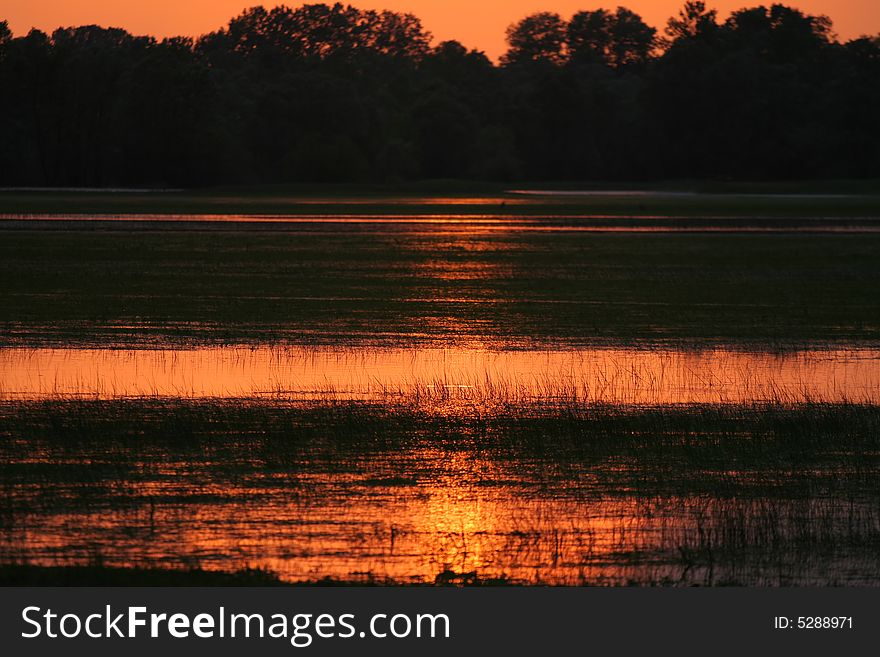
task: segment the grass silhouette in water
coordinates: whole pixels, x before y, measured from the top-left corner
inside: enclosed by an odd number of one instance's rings
[[[880,311],[875,299],[880,280],[880,234],[602,234],[479,229],[466,224],[391,231],[355,224],[316,231],[313,225],[266,233],[259,230],[203,230],[196,222],[179,231],[143,230],[118,222],[99,231],[78,224],[58,230],[0,226],[0,306],[0,339],[4,344],[125,346],[227,344],[408,346],[419,345],[529,349],[580,346],[721,345],[762,350],[803,346],[876,344],[880,338]]]
[[[464,585],[483,583],[793,585],[875,584],[880,521],[876,482],[880,411],[872,406],[819,404],[637,408],[568,404],[551,408],[518,404],[490,414],[417,404],[335,402],[301,404],[237,401],[233,403],[132,400],[103,402],[74,401],[4,404],[0,418],[5,534],[3,562],[58,567],[100,563],[106,567],[151,568],[156,566],[230,572],[259,567],[288,582],[341,582]],[[63,570],[35,572],[34,577],[66,576]]]

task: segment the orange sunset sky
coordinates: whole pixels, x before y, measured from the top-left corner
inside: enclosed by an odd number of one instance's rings
[[[59,26],[90,24],[121,27],[137,34],[151,34],[159,37],[180,35],[195,36],[217,29],[245,8],[261,4],[270,7],[282,2],[251,0],[0,0],[0,20],[7,20],[15,35],[25,34],[32,26],[48,32]],[[580,9],[613,8],[621,4],[641,14],[648,23],[659,28],[683,5],[684,0],[509,0],[353,0],[348,3],[362,8],[385,9],[412,12],[421,18],[426,28],[433,33],[437,41],[455,38],[467,46],[485,51],[491,57],[496,58],[505,50],[504,31],[509,24],[530,13],[543,10],[557,11],[565,17]],[[880,34],[880,0],[783,0],[783,4],[799,8],[808,13],[821,13],[832,17],[837,34],[844,40],[866,34]],[[708,0],[707,4],[718,9],[724,18],[732,9],[770,3],[774,0]],[[299,6],[299,2],[286,2],[290,6]]]

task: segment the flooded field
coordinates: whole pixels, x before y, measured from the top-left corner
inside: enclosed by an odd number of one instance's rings
[[[875,407],[830,405],[655,409],[522,405],[486,415],[480,405],[445,397],[401,404],[195,403],[144,401],[22,403],[0,407],[4,510],[2,551],[7,561],[46,566],[98,564],[103,566],[197,568],[227,571],[264,567],[287,581],[314,581],[326,578],[349,582],[458,583],[481,580],[515,583],[594,584],[878,585],[876,557],[880,542],[880,507],[876,484],[880,414]]]
[[[602,233],[558,231],[523,232],[508,226],[490,230],[466,221],[381,229],[369,223],[323,224],[206,224],[200,220],[174,225],[123,221],[101,224],[79,220],[53,226],[0,224],[0,346],[174,347],[212,345],[424,347],[494,350],[553,350],[590,347],[715,347],[777,351],[781,349],[875,347],[880,343],[880,311],[876,291],[880,285],[880,234],[773,232],[693,232]]]
[[[864,234],[880,233],[880,220],[873,216],[848,216],[782,217],[733,214],[708,217],[695,217],[673,213],[651,214],[644,211],[607,214],[582,214],[564,205],[556,208],[552,214],[529,212],[528,201],[514,198],[500,202],[496,199],[459,199],[455,205],[464,210],[452,215],[448,213],[448,206],[438,206],[439,199],[414,199],[408,202],[386,202],[396,213],[369,213],[376,205],[366,200],[357,200],[342,208],[335,207],[327,201],[313,200],[301,202],[301,214],[112,214],[0,214],[0,222],[5,228],[30,229],[35,228],[54,229],[74,227],[96,229],[117,228],[121,225],[134,230],[190,230],[195,226],[202,230],[292,231],[302,234],[337,234],[341,231],[370,234],[445,235],[473,236],[475,232],[516,234],[523,233],[694,233],[727,234],[733,233]],[[411,205],[420,205],[423,213],[400,213]],[[322,214],[307,211],[316,205],[324,205]]]
[[[360,348],[234,346],[181,349],[152,349],[0,348],[0,400],[98,399],[102,400],[146,397],[190,399],[371,400],[404,399],[421,395],[447,394],[492,403],[534,400],[627,405],[786,403],[810,402],[880,404],[880,351],[861,349],[794,351],[774,353],[712,349],[574,349],[549,351],[491,351],[457,348],[386,349]]]
[[[698,585],[880,585],[880,262],[871,220],[794,226],[711,222],[715,228],[672,223],[659,232],[648,212],[628,225],[617,216],[585,226],[577,216],[504,219],[461,214],[430,222],[414,213],[392,221],[366,204],[355,216],[240,222],[190,217],[60,217],[0,220],[0,568],[15,565],[270,571],[283,581],[409,584]],[[510,203],[536,214],[543,206],[528,196]],[[471,198],[462,206],[487,206],[487,214],[501,214],[485,199]]]

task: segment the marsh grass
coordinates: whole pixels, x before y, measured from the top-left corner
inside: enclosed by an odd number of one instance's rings
[[[853,404],[643,407],[593,405],[574,402],[503,404],[489,410],[475,404],[425,395],[376,403],[329,400],[323,402],[134,400],[7,403],[0,406],[0,478],[2,484],[2,562],[61,567],[93,563],[97,553],[106,567],[167,567],[233,571],[256,567],[276,571],[286,582],[319,580],[467,584],[471,579],[502,580],[508,583],[681,585],[704,584],[877,584],[880,543],[880,408]]]
[[[269,233],[257,230],[204,230],[190,223],[183,231],[123,227],[50,229],[0,226],[0,340],[3,344],[46,345],[270,344],[396,345],[431,344],[525,348],[571,344],[690,344],[759,345],[763,348],[829,343],[876,344],[880,336],[876,291],[880,282],[880,234],[596,234],[495,232],[466,227],[453,234],[439,230],[391,232],[339,226],[324,233],[295,229]]]
[[[822,399],[796,387],[749,391],[754,402],[644,405],[625,386],[657,387],[638,372],[623,377],[616,404],[599,403],[577,383],[548,376],[525,387],[507,379],[419,380],[406,387],[386,385],[360,401],[328,385],[296,395],[286,384],[255,398],[200,399],[184,384],[170,397],[148,387],[136,398],[98,376],[110,399],[49,389],[51,399],[0,403],[0,583],[230,583],[245,581],[331,584],[846,585],[880,586],[880,409],[871,395]],[[282,189],[115,195],[3,193],[0,213],[156,213],[133,221],[0,219],[0,346],[150,348],[238,345],[377,347],[455,346],[488,350],[578,347],[756,349],[764,353],[880,344],[878,197],[875,184],[824,190],[856,193],[844,198],[741,196],[745,188],[718,195],[521,200],[488,188],[484,199],[394,198],[364,190],[351,194]],[[394,220],[435,213],[441,224],[252,224],[194,220],[156,221],[173,212],[387,215]],[[578,233],[578,223],[606,227],[673,227],[684,233]],[[540,230],[522,230],[524,214]]]

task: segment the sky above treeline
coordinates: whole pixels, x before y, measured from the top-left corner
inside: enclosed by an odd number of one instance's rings
[[[252,0],[1,0],[0,5],[0,20],[7,20],[14,34],[22,35],[33,27],[49,32],[60,26],[95,24],[107,27],[121,27],[135,34],[150,34],[158,37],[175,36],[196,36],[218,29],[245,8],[262,4],[268,8],[282,3],[294,7],[304,3]],[[675,15],[685,0],[506,0],[352,0],[346,3],[365,9],[385,9],[414,13],[434,36],[436,42],[454,38],[468,47],[479,49],[495,60],[506,50],[505,31],[508,25],[531,13],[539,11],[555,11],[567,18],[576,11],[625,6],[640,14],[647,23],[661,30],[669,17]],[[780,0],[782,4],[798,8],[808,14],[825,14],[833,20],[836,32],[842,40],[880,33],[880,0]],[[772,4],[774,0],[708,0],[707,4],[718,9],[723,20],[734,9],[763,4]]]

